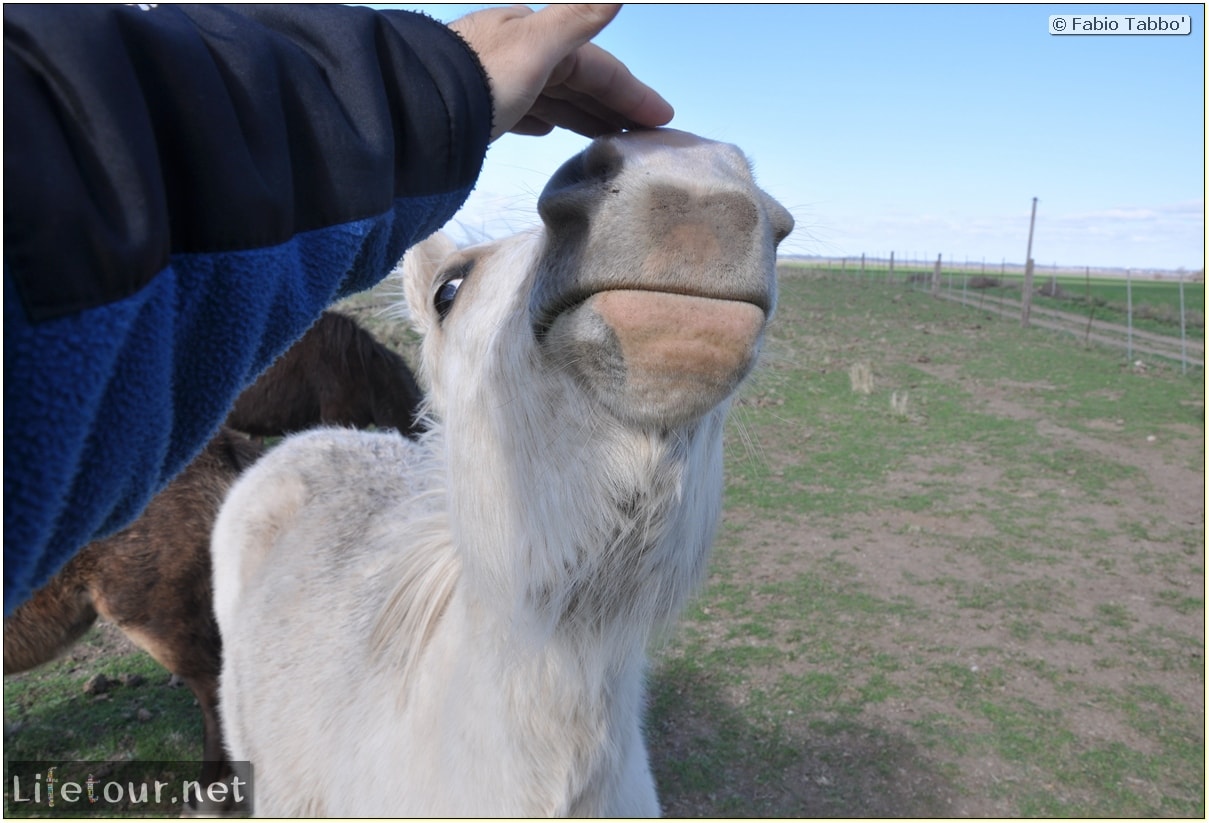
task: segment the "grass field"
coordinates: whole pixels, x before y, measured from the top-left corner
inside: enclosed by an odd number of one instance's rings
[[[787,269],[762,368],[745,387],[728,427],[726,509],[706,587],[674,632],[655,648],[647,736],[665,813],[671,816],[1204,816],[1204,376],[1161,362],[1126,364],[1118,352],[1083,348],[1068,337],[1019,327],[902,287],[817,278]],[[166,688],[167,674],[105,633],[95,633],[65,661],[5,681],[6,759],[101,757],[189,759],[200,753],[200,718],[186,690]],[[381,337],[407,351],[415,339],[381,310],[382,293],[357,299],[346,306]],[[119,685],[103,698],[83,694],[84,682],[96,672],[142,674],[142,685]]]
[[[1092,300],[1099,299],[1111,304],[1125,305],[1131,293],[1134,304],[1143,305],[1167,306],[1179,311],[1179,283],[1168,280],[1136,280],[1129,284],[1119,278],[1084,281],[1078,278],[1057,278],[1058,285],[1073,296],[1084,297],[1089,295]],[[1185,308],[1202,312],[1205,304],[1204,282],[1184,283]]]
[[[1034,278],[1034,288],[1045,292],[1034,294],[1033,304],[1089,316],[1106,322],[1126,324],[1131,305],[1135,328],[1178,337],[1180,333],[1180,282],[1170,277],[1160,280],[1136,277],[1128,284],[1124,277],[1084,276],[1065,274],[1054,276],[1041,271]],[[1024,278],[1019,272],[1000,273],[996,267],[985,269],[942,266],[941,289],[960,292],[967,288],[970,295],[982,294],[1019,300]],[[1204,340],[1205,289],[1202,281],[1183,283],[1184,332],[1191,339]],[[805,271],[838,273],[870,282],[885,283],[889,278],[888,268],[870,264],[863,270],[848,261],[842,269],[834,264],[794,263]],[[904,282],[915,277],[920,288],[930,288],[933,267],[896,266],[892,275],[895,281]],[[988,278],[998,281],[998,285],[987,287],[971,285]]]

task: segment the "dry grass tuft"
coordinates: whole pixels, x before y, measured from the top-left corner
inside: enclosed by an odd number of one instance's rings
[[[868,395],[872,393],[874,386],[874,379],[871,366],[866,362],[861,361],[853,364],[849,370],[849,375],[853,392],[864,395]]]
[[[906,419],[910,417],[909,393],[905,391],[901,393],[895,391],[891,393],[890,404],[891,411],[894,416]]]

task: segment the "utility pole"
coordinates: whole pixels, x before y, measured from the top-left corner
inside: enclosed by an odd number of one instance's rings
[[[1035,220],[1038,197],[1033,198],[1026,259],[1024,285],[1022,293],[1022,310],[1021,323],[1022,327],[1029,327],[1033,281],[1033,271],[1034,267],[1032,255],[1032,250]]]

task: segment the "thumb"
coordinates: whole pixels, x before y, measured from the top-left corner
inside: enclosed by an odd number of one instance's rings
[[[525,22],[543,35],[537,42],[556,44],[551,46],[560,52],[555,58],[560,59],[586,43],[598,34],[614,19],[621,9],[621,4],[560,4],[549,5],[532,15]]]

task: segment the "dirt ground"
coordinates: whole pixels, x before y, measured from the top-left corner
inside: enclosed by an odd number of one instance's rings
[[[1120,478],[1096,495],[1060,477],[1021,483],[974,450],[916,455],[886,475],[878,493],[888,501],[928,492],[943,464],[949,495],[944,508],[917,511],[890,506],[843,518],[842,525],[730,505],[724,516],[739,545],[724,549],[726,572],[712,581],[752,592],[744,607],[753,614],[776,605],[764,594],[789,577],[819,568],[820,560],[843,567],[850,585],[879,603],[910,603],[912,608],[824,635],[860,661],[890,660],[886,699],[862,702],[848,715],[825,709],[777,721],[775,733],[746,727],[753,738],[770,735],[791,753],[732,765],[716,787],[681,792],[685,780],[658,764],[691,760],[694,747],[719,738],[717,719],[693,711],[693,700],[743,710],[757,694],[774,694],[787,677],[803,680],[832,671],[842,680],[856,668],[792,653],[802,633],[783,621],[760,633],[773,658],[750,667],[738,683],[702,684],[652,730],[652,753],[668,817],[745,815],[1008,817],[1090,807],[1112,816],[1140,808],[1165,809],[1174,790],[1159,774],[1165,742],[1185,732],[1204,749],[1204,542],[1205,505],[1203,428],[1180,424],[1161,425],[1149,436],[1125,437],[1118,419],[1089,420],[1082,431],[1058,423],[1046,410],[1054,385],[966,379],[959,366],[922,362],[915,366],[934,380],[962,389],[969,410],[1032,426],[1039,445],[1122,467]],[[957,548],[1003,536],[984,512],[1003,494],[1014,497],[1024,510],[1043,497],[1053,514],[1056,549],[1024,545],[1010,548],[1024,559],[988,559]],[[688,626],[707,635],[701,646],[743,643],[723,622],[689,617]],[[1095,797],[1097,780],[1115,781],[1122,806]],[[1048,780],[1046,758],[1069,763],[1071,777]],[[1203,769],[1187,800],[1203,809]],[[1019,711],[1021,742],[1013,751],[1010,710]],[[1024,721],[1053,717],[1052,738]],[[768,444],[762,459],[779,460],[780,444]],[[1061,751],[1030,758],[1030,746],[1043,752],[1048,742]]]

